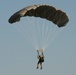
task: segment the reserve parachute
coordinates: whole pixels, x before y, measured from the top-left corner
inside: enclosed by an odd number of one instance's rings
[[[25,36],[26,40],[28,40],[31,45],[33,45],[33,47],[37,47],[34,49],[38,50],[36,49],[40,50],[39,49],[45,50],[50,44],[55,37],[56,39],[56,36],[60,33],[63,28],[65,28],[65,27],[69,21],[69,19],[66,13],[63,11],[53,6],[44,4],[36,4],[38,5],[34,5],[28,6],[18,11],[11,16],[8,20],[8,22],[12,24],[14,23],[14,25],[11,25],[17,28],[17,30]],[[26,17],[20,22],[19,22],[22,17]],[[16,23],[17,22],[19,23]]]
[[[61,10],[49,5],[39,4],[38,5],[34,5],[30,6],[24,8],[12,15],[9,19],[9,23],[14,23],[21,20],[20,19],[20,18],[26,16],[24,17],[28,16],[32,16],[37,17],[44,18],[50,21],[51,21],[59,27],[62,27],[66,25],[69,20],[67,15],[66,14],[66,13]]]

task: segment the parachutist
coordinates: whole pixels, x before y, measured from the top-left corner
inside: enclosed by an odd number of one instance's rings
[[[38,57],[39,60],[37,64],[37,70],[39,67],[39,63],[41,68],[42,70],[42,64],[44,61],[44,55],[42,51],[40,56],[39,53],[39,51],[37,49]]]

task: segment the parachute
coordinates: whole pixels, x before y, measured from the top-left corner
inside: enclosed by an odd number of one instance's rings
[[[65,26],[68,22],[69,21],[68,17],[65,12],[64,12],[61,10],[49,5],[43,4],[36,4],[38,5],[34,5],[26,7],[20,10],[11,16],[8,21],[10,22],[8,23],[14,23],[21,20],[20,19],[20,18],[26,16],[24,17],[28,16],[31,16],[43,18],[53,22],[53,23],[59,27],[61,27]]]
[[[59,34],[61,29],[64,28],[69,21],[69,19],[66,13],[63,11],[54,7],[54,6],[43,4],[36,4],[38,5],[34,5],[28,6],[18,11],[11,16],[8,20],[8,22],[12,24],[16,22],[18,22],[20,23],[16,23],[19,25],[12,25],[14,26],[18,26],[16,27],[20,33],[24,34],[25,37],[28,42],[30,42],[31,45],[37,50],[41,51],[46,49],[57,35]],[[23,22],[19,22],[20,20],[22,17],[25,17],[25,21],[22,20]]]

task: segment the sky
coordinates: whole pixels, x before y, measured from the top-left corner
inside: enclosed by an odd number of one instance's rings
[[[76,30],[76,16],[75,18],[76,14],[76,1],[74,0],[11,0],[3,1],[5,0],[0,0],[0,75],[48,75],[46,74],[55,75],[76,75],[76,32],[75,34]],[[26,24],[24,25],[31,24],[26,21],[25,22],[26,18],[21,20],[23,21],[18,23],[14,24],[11,25],[8,21],[8,20],[12,14],[21,9],[25,7],[30,5],[34,5],[35,4],[48,4],[56,7],[66,12],[69,18],[69,21],[67,25],[57,36],[53,41],[44,51],[45,58],[45,62],[43,64],[43,68],[42,70],[38,69],[36,69],[37,61],[37,54],[36,49],[31,45],[36,44],[33,41],[28,39],[28,37],[31,37],[33,35],[29,36],[27,37],[27,35],[26,34],[24,35],[22,31],[14,25],[19,25]],[[29,33],[28,31],[26,32],[27,34]],[[26,30],[28,28],[27,26]],[[30,34],[32,34],[31,32]],[[50,41],[49,39],[48,41]]]

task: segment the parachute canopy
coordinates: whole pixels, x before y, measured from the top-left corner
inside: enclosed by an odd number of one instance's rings
[[[43,18],[53,22],[55,24],[59,27],[62,27],[66,25],[69,20],[67,15],[66,14],[66,13],[61,10],[49,5],[39,4],[35,5],[34,5],[26,7],[13,14],[9,19],[10,20],[8,20],[10,24],[11,22],[11,24],[16,22],[21,20],[20,19],[20,18],[26,16],[24,17],[28,16],[31,16]]]

